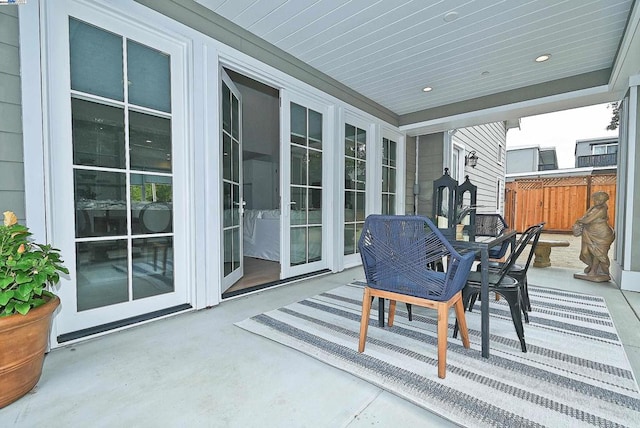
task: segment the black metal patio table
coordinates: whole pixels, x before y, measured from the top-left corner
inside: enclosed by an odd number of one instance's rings
[[[489,324],[489,285],[488,281],[489,249],[500,245],[506,241],[510,241],[512,251],[514,247],[516,238],[516,231],[512,229],[504,229],[500,235],[494,237],[486,236],[481,236],[472,241],[467,240],[468,236],[462,237],[458,235],[454,236],[444,229],[443,232],[454,248],[461,253],[475,252],[480,255],[481,271],[481,281],[482,281],[480,294],[481,306],[481,348],[483,357],[488,358],[490,354],[490,350],[489,341],[490,337]],[[384,326],[385,303],[383,299],[379,299],[378,322],[380,327]]]
[[[505,241],[510,240],[511,244],[511,250],[513,250],[516,236],[516,231],[512,229],[505,229],[501,234],[495,237],[477,237],[475,241],[468,241],[460,239],[453,239],[449,236],[450,241],[455,249],[461,253],[473,251],[480,255],[481,269],[481,280],[482,282],[480,295],[481,301],[481,342],[482,356],[488,358],[490,354],[489,340],[490,336],[489,325],[489,289],[488,278],[489,274],[488,270],[489,260],[488,253],[489,249],[500,245]]]

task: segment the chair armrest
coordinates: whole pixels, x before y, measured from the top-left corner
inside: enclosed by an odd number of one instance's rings
[[[450,283],[448,295],[452,296],[463,288],[471,271],[472,265],[475,259],[475,254],[471,252],[464,255],[456,254],[458,253],[452,254],[452,262],[448,267],[448,274]],[[452,272],[453,276],[449,276]]]

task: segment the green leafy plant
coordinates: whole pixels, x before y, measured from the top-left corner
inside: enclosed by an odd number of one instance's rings
[[[48,245],[31,242],[29,238],[31,234],[26,226],[18,224],[17,218],[13,212],[7,210],[4,214],[4,224],[0,226],[0,317],[18,314],[26,315],[32,309],[45,303],[47,293],[46,288],[59,282],[60,273],[68,274],[68,269],[63,266],[59,250]]]

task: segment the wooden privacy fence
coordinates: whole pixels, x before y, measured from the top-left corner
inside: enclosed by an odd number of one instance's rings
[[[546,222],[545,231],[558,232],[572,232],[572,226],[578,218],[582,217],[591,204],[591,195],[597,191],[603,191],[609,194],[610,198],[608,204],[609,222],[614,228],[616,187],[616,174],[595,174],[588,176],[580,176],[526,179],[518,179],[505,185],[505,218],[510,226],[515,227],[517,231],[521,232],[531,225],[544,221]]]

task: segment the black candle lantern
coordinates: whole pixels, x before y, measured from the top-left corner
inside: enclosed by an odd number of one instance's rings
[[[443,176],[433,182],[433,220],[439,228],[449,230],[455,234],[455,227],[457,219],[456,200],[456,195],[458,186],[458,182],[450,176],[448,168],[445,168]]]
[[[477,202],[477,186],[472,184],[469,179],[469,176],[467,175],[464,182],[459,186],[457,188],[457,196],[458,216],[457,223],[463,223],[466,216],[469,215],[469,220],[463,227],[463,234],[465,231],[471,240],[474,240],[475,236],[475,218]]]

